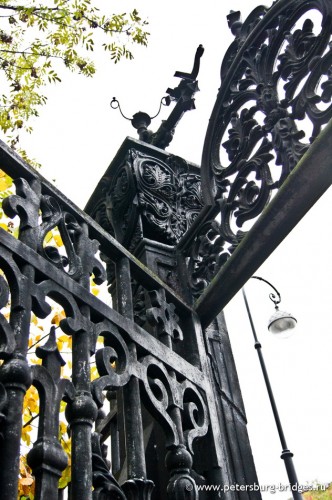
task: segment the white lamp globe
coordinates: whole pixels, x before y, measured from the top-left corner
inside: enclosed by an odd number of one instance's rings
[[[271,317],[268,324],[268,329],[271,333],[276,335],[276,336],[285,338],[289,336],[293,333],[292,330],[296,327],[297,321],[292,315],[292,314],[284,311],[280,311],[276,306],[276,311]]]

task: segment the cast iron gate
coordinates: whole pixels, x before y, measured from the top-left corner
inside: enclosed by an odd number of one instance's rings
[[[17,499],[22,425],[22,405],[27,388],[36,387],[39,396],[38,427],[27,461],[35,478],[35,499],[132,499],[260,498],[250,487],[257,481],[246,430],[246,421],[234,364],[221,309],[331,183],[329,125],[320,132],[331,116],[332,75],[331,62],[332,3],[327,0],[279,0],[268,10],[259,6],[242,25],[237,12],[227,18],[235,39],[226,54],[221,70],[222,83],[207,133],[201,169],[159,149],[171,140],[170,130],[161,130],[159,135],[143,133],[144,142],[127,138],[87,205],[86,213],[82,212],[2,143],[0,153],[2,171],[13,179],[17,190],[3,201],[3,212],[14,221],[0,231],[0,309],[1,366],[0,371],[0,423],[1,427],[0,482],[1,499]],[[189,75],[181,74],[181,84],[169,94],[177,101],[177,111],[168,123],[174,126],[183,111],[192,107],[197,71]],[[67,488],[59,488],[59,478],[69,462],[59,439],[59,414],[66,407],[72,474]],[[59,351],[59,338],[72,339],[72,356],[66,359],[71,377],[64,377],[61,368],[65,362]],[[31,347],[31,332],[40,317],[50,326],[46,336]],[[92,292],[107,279],[113,299],[112,306]],[[239,485],[244,487],[233,492],[203,492],[203,485]],[[308,117],[313,125],[309,141],[297,123]],[[60,249],[49,243],[50,231],[56,231],[63,243]],[[260,215],[258,221],[247,233],[240,228]],[[29,361],[32,348],[40,361],[32,366]],[[103,446],[110,436],[110,454]],[[95,363],[94,376],[91,381],[90,365]],[[54,307],[61,311],[54,321]],[[319,134],[312,147],[308,145]]]

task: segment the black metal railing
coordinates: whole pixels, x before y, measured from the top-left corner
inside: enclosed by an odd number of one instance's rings
[[[153,485],[146,474],[144,430],[141,393],[147,410],[163,429],[169,488],[174,492],[187,486],[194,496],[196,489],[191,473],[194,453],[193,443],[205,437],[208,431],[219,441],[218,430],[211,426],[215,413],[214,403],[210,393],[209,373],[201,330],[194,311],[163,282],[136,259],[91,219],[68,200],[5,146],[1,144],[0,156],[1,168],[15,180],[16,192],[3,200],[3,211],[18,224],[18,239],[0,227],[1,305],[6,314],[1,315],[1,356],[3,362],[0,368],[1,392],[1,490],[4,499],[17,498],[23,401],[26,390],[33,384],[39,393],[39,414],[34,443],[26,458],[36,482],[34,498],[58,498],[58,481],[68,461],[58,439],[60,404],[66,402],[66,418],[71,444],[70,498],[88,499],[101,498],[108,492],[114,492],[114,498],[149,498]],[[106,400],[105,395],[113,402],[113,416],[122,421],[124,438],[113,443],[112,456],[125,480],[119,486],[108,466],[100,445],[112,432],[112,411],[104,418],[101,412]],[[31,314],[49,324],[53,315],[50,299],[64,311],[58,327],[52,326],[46,339],[35,343],[35,354],[41,364],[30,366],[27,356],[31,334]],[[94,287],[105,280],[106,268],[102,258],[115,267],[116,306],[112,308],[90,291],[91,278]],[[149,332],[135,323],[132,293],[132,279],[149,294],[151,307],[146,311]],[[64,363],[56,343],[61,334],[72,338],[72,353],[66,357],[72,366],[69,378],[61,378],[61,368]],[[184,341],[189,337],[195,339],[187,348],[187,356],[181,358],[173,349],[173,342]],[[46,237],[53,230],[57,230],[63,242],[62,249],[48,245]],[[95,352],[97,377],[91,382],[90,367]],[[187,361],[185,357],[199,359],[199,367]],[[218,462],[218,445],[212,453]],[[123,456],[127,471],[123,471]]]
[[[226,328],[220,310],[332,182],[328,133],[332,124],[321,130],[331,117],[332,5],[329,0],[278,0],[269,10],[259,6],[242,24],[238,13],[230,14],[229,24],[236,38],[227,52],[221,70],[222,83],[207,133],[201,170],[202,190],[198,168],[143,142],[128,140],[129,150],[119,152],[113,172],[103,180],[110,184],[100,191],[106,199],[100,201],[98,188],[89,206],[96,219],[112,214],[102,226],[71,202],[4,144],[0,143],[0,169],[13,180],[12,193],[5,189],[2,205],[4,216],[0,229],[0,489],[3,499],[14,500],[35,482],[35,499],[102,500],[106,498],[133,499],[198,499],[198,485],[251,484],[256,477],[245,428],[246,422]],[[104,225],[130,249],[147,254],[156,267],[164,265],[163,276],[173,275],[167,285],[105,230]],[[306,116],[314,127],[307,141],[300,125]],[[311,12],[317,11],[322,22],[315,32]],[[260,498],[258,494],[240,490],[243,498]],[[157,235],[153,252],[148,249],[154,230]],[[247,233],[241,227],[259,218]],[[102,288],[107,279],[112,297]],[[127,188],[131,199],[122,200]],[[110,452],[104,444],[110,438]]]

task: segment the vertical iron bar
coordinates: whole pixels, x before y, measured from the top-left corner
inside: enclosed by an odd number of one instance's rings
[[[72,477],[71,500],[92,500],[92,450],[91,437],[92,427],[97,417],[98,410],[91,394],[90,353],[91,344],[89,339],[94,336],[89,327],[83,329],[72,334],[73,342],[72,356],[73,362],[72,379],[76,393],[75,399],[70,410],[71,415],[70,422],[72,437]],[[84,269],[79,282],[88,291],[90,287],[90,274],[88,269]],[[87,319],[87,323],[89,323],[90,317],[90,307],[84,304],[80,308],[82,316]],[[83,237],[76,250],[78,254],[83,253],[85,240]],[[88,237],[88,225],[82,224],[81,226],[85,236]]]
[[[258,339],[252,317],[247,298],[244,287],[242,288],[242,292],[255,343],[254,345],[258,355],[260,364],[267,390],[272,410],[277,428],[282,448],[281,460],[283,458],[288,478],[291,488],[294,500],[302,500],[302,496],[298,490],[298,481],[294,465],[292,459],[293,455],[288,448],[274,397],[262,352],[262,347]]]
[[[91,438],[91,431],[93,423],[97,415],[97,408],[91,396],[90,389],[90,381],[89,332],[85,331],[81,331],[73,334],[73,383],[75,387],[76,393],[75,399],[71,409],[72,417],[70,421],[72,440],[72,481],[71,500],[91,500],[92,496],[92,461]]]
[[[64,364],[58,349],[56,342],[55,326],[51,327],[48,339],[44,345],[37,347],[36,352],[37,357],[42,360],[42,366],[38,365],[32,367],[33,384],[37,388],[40,400],[39,409],[39,418],[37,439],[27,456],[27,462],[32,470],[32,474],[35,478],[35,491],[34,496],[35,500],[58,500],[58,492],[59,478],[66,467],[68,463],[66,454],[59,441],[59,420],[60,404],[62,395],[61,384],[61,368]],[[68,380],[68,387],[70,383]]]
[[[29,264],[24,264],[20,270],[22,275],[19,279],[20,292],[12,290],[13,294],[17,293],[22,297],[18,304],[13,308],[15,301],[13,297],[10,314],[10,324],[15,336],[16,344],[15,353],[1,366],[1,381],[6,388],[7,400],[6,421],[3,434],[4,438],[1,452],[0,473],[0,487],[3,498],[13,500],[17,499],[20,455],[20,447],[22,427],[22,412],[25,393],[32,383],[32,377],[30,368],[26,358],[28,347],[30,328],[32,302],[30,284],[35,282],[35,268]],[[22,202],[21,211],[14,210],[9,216],[12,218],[14,214],[19,215],[20,220],[19,233],[19,241],[36,251],[37,243],[35,230],[38,225],[38,217],[40,205],[41,185],[38,180],[32,180],[29,188],[25,185],[26,193],[30,191],[30,195]]]
[[[19,472],[20,452],[20,446],[22,426],[22,410],[25,393],[29,386],[30,377],[29,368],[27,364],[23,358],[16,357],[10,360],[8,364],[3,368],[5,373],[2,380],[7,392],[7,404],[6,421],[3,433],[3,440],[1,448],[0,481],[1,495],[8,500],[15,500],[17,496]],[[16,380],[11,375],[15,370]]]
[[[142,416],[141,405],[138,380],[133,376],[128,383],[123,389],[123,399],[125,411],[124,413],[126,435],[128,479],[146,479],[146,471]],[[122,315],[132,320],[134,319],[133,310],[133,305],[131,283],[131,277],[129,261],[126,257],[123,257],[116,262],[116,283],[117,305],[118,312]],[[133,360],[137,358],[136,346],[131,342],[128,347]]]
[[[31,297],[29,293],[21,294],[25,296],[24,302],[18,310],[12,310],[10,320],[11,326],[15,335],[17,346],[15,354],[6,362],[2,365],[1,380],[7,392],[7,401],[6,422],[4,427],[0,466],[0,481],[1,495],[8,500],[14,500],[17,498],[20,455],[20,447],[22,427],[22,412],[24,397],[27,390],[30,387],[32,380],[30,369],[26,359],[30,329],[31,311]],[[34,268],[30,265],[24,265],[21,273],[26,277],[26,282],[33,282],[35,273]]]

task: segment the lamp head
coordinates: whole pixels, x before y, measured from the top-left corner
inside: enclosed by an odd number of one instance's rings
[[[292,314],[284,311],[280,311],[276,304],[276,311],[271,317],[268,324],[268,330],[272,333],[279,337],[285,338],[289,336],[294,332],[290,331],[296,327],[297,321],[292,315]]]

